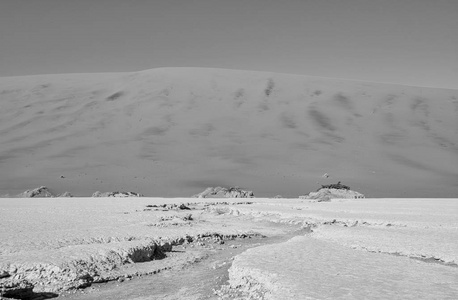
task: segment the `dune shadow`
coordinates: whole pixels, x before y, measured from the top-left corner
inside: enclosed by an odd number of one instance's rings
[[[162,136],[166,134],[169,129],[168,127],[162,126],[164,127],[159,126],[156,126],[145,129],[141,134],[143,136]]]
[[[24,291],[19,293],[17,292],[8,292],[1,294],[0,299],[13,299],[32,300],[38,300],[56,298],[60,295],[50,292],[35,292],[27,290]]]
[[[118,99],[122,97],[125,93],[123,91],[119,91],[111,95],[106,98],[107,101],[113,101]]]
[[[46,299],[57,298],[59,295],[55,293],[47,292],[41,292],[39,293],[33,293],[32,297],[29,299]]]
[[[426,117],[428,117],[430,113],[429,110],[429,106],[426,102],[426,99],[418,97],[419,98],[415,98],[413,102],[410,106],[411,110],[415,112],[417,111],[421,111],[424,115]]]
[[[342,94],[343,93],[336,93],[338,94],[334,95],[333,100],[338,103],[343,107],[348,110],[353,110],[353,104],[352,104],[350,99]]]
[[[189,130],[188,133],[193,136],[201,136],[199,137],[209,136],[215,129],[215,127],[210,123],[205,123],[207,124],[202,124],[202,125],[195,128]]]
[[[325,115],[321,112],[319,111],[315,108],[310,108],[308,112],[309,115],[312,119],[320,128],[331,131],[335,131],[336,127],[332,124],[330,118]]]
[[[280,121],[283,128],[290,129],[294,129],[298,127],[296,121],[292,115],[286,113],[282,113],[279,118],[280,118]]]

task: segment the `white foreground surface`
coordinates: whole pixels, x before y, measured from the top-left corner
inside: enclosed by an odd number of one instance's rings
[[[298,199],[269,199],[263,198],[241,199],[145,198],[67,198],[27,199],[0,199],[0,270],[12,275],[0,281],[26,279],[34,283],[36,291],[59,291],[78,286],[78,280],[85,277],[116,279],[123,268],[134,265],[161,244],[200,234],[238,235],[248,233],[257,233],[269,236],[285,234],[285,229],[268,223],[298,224],[313,231],[283,243],[253,248],[236,257],[230,271],[230,286],[248,298],[258,295],[266,299],[458,299],[458,199],[370,199],[336,200],[329,202],[316,202]],[[146,205],[189,203],[191,210],[163,209]],[[176,257],[173,252],[165,260],[150,261],[154,270],[154,264],[171,265]],[[185,220],[186,214],[192,214],[192,220]],[[228,295],[220,297],[228,299]]]
[[[255,298],[260,295],[267,299],[458,299],[458,199],[363,199],[361,200],[335,200],[330,203],[302,203],[298,205],[288,200],[261,207],[250,206],[251,214],[293,219],[303,217],[310,218],[308,222],[314,224],[322,224],[314,228],[312,234],[304,237],[296,237],[285,243],[254,248],[236,257],[230,270],[230,285],[234,288],[244,290],[246,298]]]
[[[402,257],[357,251],[336,244],[307,237],[296,237],[287,242],[272,246],[267,246],[250,249],[236,258],[230,270],[231,284],[251,285],[264,290],[266,299],[457,299],[458,293],[458,269],[436,264],[430,264]]]

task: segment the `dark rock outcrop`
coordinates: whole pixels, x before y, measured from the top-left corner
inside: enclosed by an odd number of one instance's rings
[[[191,197],[196,198],[253,198],[255,194],[251,191],[249,191],[243,190],[238,187],[225,188],[221,187],[210,187],[208,188],[202,192]]]

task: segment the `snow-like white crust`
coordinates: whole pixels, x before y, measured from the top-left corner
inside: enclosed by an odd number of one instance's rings
[[[384,279],[387,269],[399,271],[405,269],[405,277],[400,278],[401,282],[418,279],[421,274],[429,287],[439,280],[444,283],[442,288],[431,289],[431,294],[424,294],[425,288],[420,288],[415,284],[407,284],[400,295],[410,292],[421,299],[424,295],[446,299],[455,286],[449,281],[451,275],[457,276],[458,222],[456,215],[458,208],[458,199],[334,199],[329,202],[317,202],[312,200],[252,198],[242,201],[238,198],[214,199],[180,198],[17,198],[1,199],[0,217],[2,229],[0,235],[0,284],[19,283],[26,280],[34,285],[36,291],[58,291],[85,286],[94,281],[115,279],[122,274],[121,267],[154,259],[158,251],[169,252],[173,246],[200,235],[238,236],[252,232],[270,236],[284,233],[280,227],[266,226],[267,222],[301,225],[307,237],[292,240],[286,243],[252,249],[236,258],[230,271],[231,285],[245,290],[247,295],[261,295],[292,299],[303,292],[295,280],[308,283],[307,290],[317,294],[322,293],[320,275],[312,272],[330,267],[326,274],[344,272],[348,278],[355,278],[371,286],[378,280],[387,286],[399,279]],[[330,281],[341,293],[348,281],[334,278],[323,283],[325,287]],[[350,262],[355,263],[354,270],[347,266]],[[363,272],[365,264],[370,267]]]

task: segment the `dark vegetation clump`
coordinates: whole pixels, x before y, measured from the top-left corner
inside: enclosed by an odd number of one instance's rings
[[[111,95],[106,98],[107,101],[112,101],[117,99],[124,95],[124,92],[120,91],[117,92]]]
[[[227,188],[228,192],[239,192],[243,191],[242,189],[237,186],[233,187],[229,187],[228,190]]]
[[[274,79],[269,79],[267,85],[267,86],[264,91],[266,96],[269,97],[272,92],[274,88],[275,84],[273,80]]]
[[[235,93],[234,98],[237,99],[238,99],[244,96],[245,92],[246,91],[242,88],[238,89]]]
[[[350,187],[345,185],[341,184],[340,180],[337,184],[322,185],[317,191],[321,190],[322,189],[337,189],[350,190]]]

